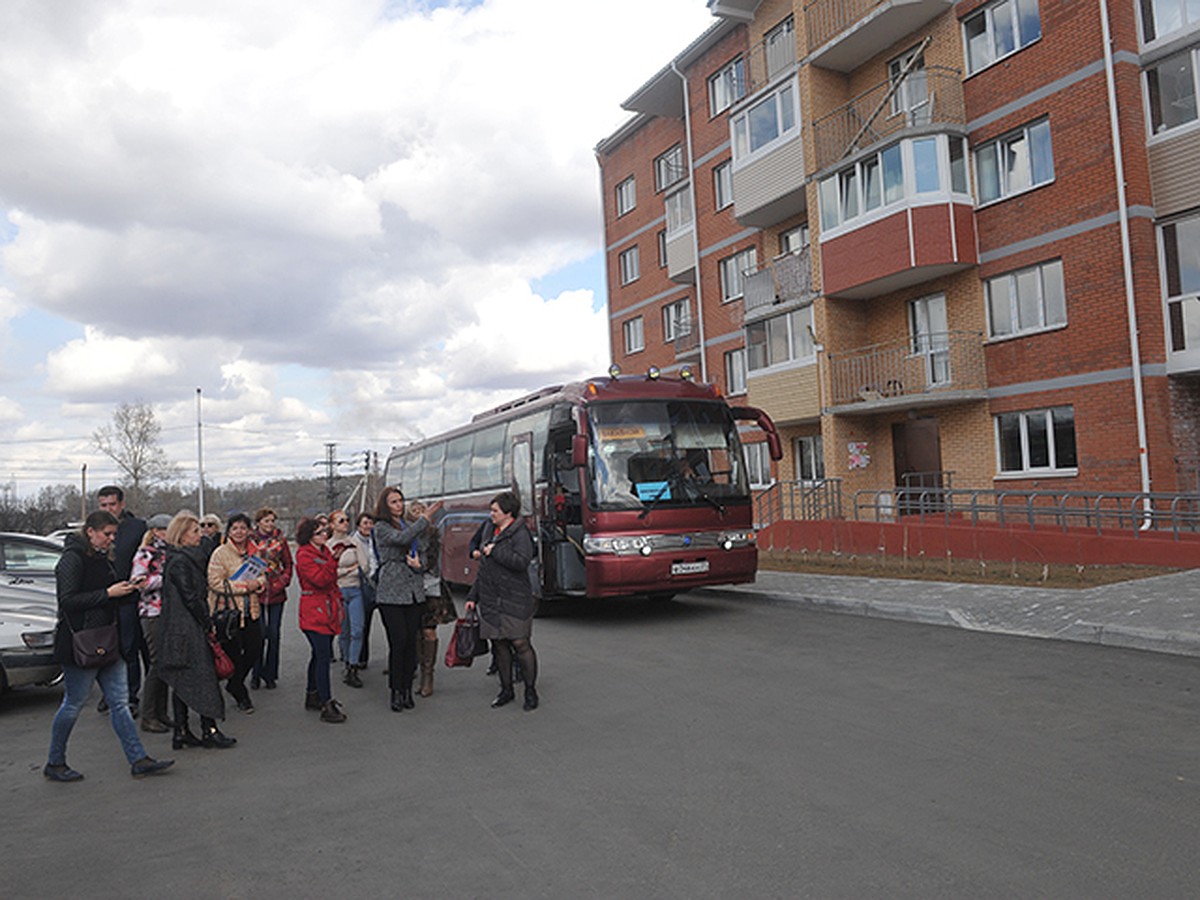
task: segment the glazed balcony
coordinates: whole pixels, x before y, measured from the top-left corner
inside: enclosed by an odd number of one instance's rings
[[[887,80],[874,86],[840,107],[814,121],[813,136],[817,170],[823,170],[867,147],[894,137],[933,131],[966,130],[966,116],[960,70],[944,67],[917,68],[901,80]]]
[[[811,62],[815,65],[843,72],[850,72],[895,43],[903,36],[917,30],[941,14],[953,9],[956,0],[811,0],[804,8]]]
[[[666,223],[665,245],[668,277],[679,283],[694,283],[696,268],[696,253],[691,201],[690,182],[666,195],[664,199],[664,212]]]
[[[987,382],[982,333],[974,332],[940,332],[828,354],[831,389],[831,412],[840,415],[865,415],[894,410],[917,409],[987,399]]]
[[[741,101],[730,113],[733,160],[731,177],[735,219],[744,226],[766,228],[806,212],[807,206],[803,132],[796,80],[793,76],[780,79],[765,89]]]
[[[811,299],[816,295],[812,284],[811,247],[805,247],[799,252],[786,254],[776,257],[772,262],[745,276],[743,280],[743,303],[745,320],[751,321],[767,314],[778,304]]]

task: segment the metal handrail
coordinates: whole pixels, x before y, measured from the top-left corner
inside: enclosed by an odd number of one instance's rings
[[[1176,494],[1157,492],[1107,492],[930,488],[914,493],[911,488],[898,488],[857,490],[853,497],[854,520],[893,521],[901,509],[905,515],[916,515],[923,524],[928,519],[941,519],[948,524],[953,520],[968,519],[975,525],[990,521],[998,525],[1023,524],[1033,531],[1048,526],[1064,532],[1073,526],[1094,529],[1096,533],[1131,532],[1135,538],[1148,531],[1170,532],[1177,541],[1182,533],[1200,533],[1200,493]]]
[[[843,517],[841,484],[841,478],[825,478],[808,481],[777,481],[758,495],[755,499],[755,527],[760,529],[779,521],[839,519]]]

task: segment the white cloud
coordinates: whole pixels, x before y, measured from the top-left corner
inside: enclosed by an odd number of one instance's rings
[[[550,298],[534,295],[528,283],[600,251],[600,202],[593,146],[626,118],[617,103],[712,22],[703,0],[580,2],[509,0],[443,4],[373,0],[237,3],[227,0],[131,0],[102,4],[63,0],[54,4],[0,4],[0,207],[13,227],[0,234],[0,347],[6,319],[29,307],[86,327],[83,338],[45,347],[42,370],[28,375],[26,413],[38,403],[108,404],[141,397],[185,409],[196,386],[203,386],[216,418],[284,428],[369,429],[372,434],[416,434],[462,421],[478,407],[540,384],[590,374],[607,362],[607,320],[591,309],[593,284]],[[314,372],[305,386],[282,382],[272,374],[281,366]]]

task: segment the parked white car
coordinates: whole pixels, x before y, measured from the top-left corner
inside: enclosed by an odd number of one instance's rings
[[[61,668],[53,659],[53,646],[57,615],[50,609],[36,605],[17,605],[6,593],[0,601],[0,693],[19,686],[52,684],[61,678]]]

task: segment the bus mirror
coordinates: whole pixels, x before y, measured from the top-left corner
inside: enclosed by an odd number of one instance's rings
[[[571,459],[573,467],[582,467],[586,465],[588,445],[587,436],[577,434],[572,436],[572,455]]]
[[[746,420],[755,422],[764,433],[768,446],[770,458],[774,461],[780,461],[783,456],[782,445],[774,423],[765,411],[754,407],[733,407],[731,411],[734,418],[740,421]]]

